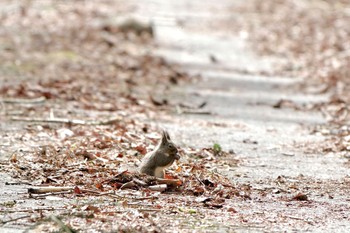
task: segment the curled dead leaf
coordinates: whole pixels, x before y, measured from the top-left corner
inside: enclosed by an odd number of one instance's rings
[[[299,193],[293,197],[292,200],[301,201],[307,201],[308,200],[308,196],[307,195],[302,193]]]
[[[82,193],[81,189],[77,186],[75,186],[73,190],[75,194],[82,194]]]

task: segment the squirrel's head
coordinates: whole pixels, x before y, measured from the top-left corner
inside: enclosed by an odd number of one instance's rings
[[[178,154],[178,150],[176,146],[171,140],[169,135],[167,131],[163,130],[162,133],[162,137],[161,141],[160,148],[162,148],[164,152],[165,152],[171,156],[175,156],[173,157],[177,160],[181,158],[179,156]]]

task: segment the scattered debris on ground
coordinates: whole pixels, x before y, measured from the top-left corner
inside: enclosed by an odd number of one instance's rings
[[[152,24],[130,19],[115,23],[113,16],[133,10],[118,1],[75,1],[67,3],[53,0],[41,1],[25,1],[7,11],[2,8],[0,29],[1,39],[0,68],[3,84],[0,88],[1,140],[0,153],[9,159],[0,161],[0,170],[13,178],[0,187],[17,194],[9,197],[7,193],[0,195],[0,226],[24,228],[38,232],[87,232],[91,229],[107,232],[157,232],[182,230],[191,232],[208,228],[231,230],[238,226],[244,229],[259,231],[262,223],[265,230],[277,222],[282,229],[287,225],[299,229],[318,224],[326,224],[332,212],[332,221],[349,221],[347,203],[329,202],[348,195],[350,181],[348,177],[327,182],[302,176],[292,177],[280,176],[274,179],[240,183],[231,181],[219,173],[217,169],[229,169],[240,164],[234,152],[226,153],[217,141],[211,148],[180,148],[180,162],[167,170],[167,176],[163,179],[138,174],[136,170],[141,158],[155,146],[159,139],[159,128],[149,122],[173,111],[177,113],[213,115],[203,108],[207,103],[175,103],[165,95],[168,89],[194,80],[161,58],[151,56],[149,52],[154,46]],[[332,127],[320,126],[314,132],[334,136],[333,142],[325,143],[324,151],[349,151],[348,103],[349,43],[348,16],[343,7],[349,0],[300,2],[279,0],[268,2],[254,1],[237,10],[242,12],[241,36],[246,36],[262,55],[278,55],[290,61],[273,73],[305,77],[304,91],[316,93],[330,92],[333,96],[331,102],[313,107],[323,110],[329,117]],[[305,110],[305,106],[300,106],[287,99],[282,99],[271,107]],[[257,146],[261,142],[247,138],[242,143]],[[305,212],[296,215],[294,210],[305,207]],[[211,63],[218,63],[217,57],[210,55]],[[220,123],[200,122],[223,127]],[[295,156],[290,152],[283,152],[284,156]],[[244,17],[246,12],[252,17]]]
[[[6,188],[25,185],[26,191],[16,198],[14,204],[1,203],[0,211],[5,214],[0,224],[17,224],[39,230],[72,232],[94,228],[106,231],[133,229],[139,231],[160,231],[160,223],[152,213],[162,213],[164,219],[175,218],[177,213],[196,214],[205,209],[219,209],[224,207],[226,199],[249,197],[243,191],[215,170],[221,166],[236,166],[238,161],[219,147],[198,149],[180,148],[181,162],[168,173],[165,180],[138,174],[136,171],[142,157],[153,148],[159,139],[156,132],[160,130],[146,121],[170,111],[194,111],[203,107],[205,103],[195,107],[169,102],[165,99],[156,100],[156,96],[162,95],[171,86],[192,81],[174,65],[167,64],[162,58],[151,56],[148,50],[154,47],[152,26],[130,19],[121,23],[112,23],[111,3],[116,10],[116,2],[92,3],[56,3],[52,1],[30,1],[19,5],[20,9],[2,14],[1,43],[7,48],[1,55],[1,69],[3,84],[0,88],[1,102],[1,115],[9,125],[1,125],[5,133],[0,136],[4,143],[1,147],[1,153],[10,157],[8,161],[1,161],[1,170],[12,177],[16,182],[6,182]],[[47,200],[42,208],[34,204],[18,210],[19,201],[37,202],[35,200]],[[193,203],[189,209],[186,205],[178,205],[184,201]],[[109,217],[118,222],[114,225],[107,222]],[[67,17],[70,21],[69,25],[60,19]],[[61,201],[53,206],[50,200]],[[15,125],[17,130],[12,130],[11,125]],[[45,11],[40,11],[44,7],[50,7]]]

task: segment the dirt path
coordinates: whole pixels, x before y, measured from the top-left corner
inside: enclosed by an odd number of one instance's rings
[[[40,70],[51,71],[47,59],[54,59],[53,66],[65,76],[67,71],[73,71],[72,77],[76,77],[76,67],[71,68],[66,62],[81,65],[82,79],[74,79],[45,86],[46,94],[52,92],[58,94],[43,104],[20,108],[20,112],[29,113],[33,116],[38,113],[48,114],[48,109],[62,110],[61,115],[76,118],[105,118],[111,115],[119,116],[126,122],[113,126],[81,126],[20,123],[8,120],[0,123],[2,144],[0,157],[5,168],[14,149],[19,159],[28,157],[34,160],[33,164],[26,161],[0,177],[6,182],[17,182],[15,175],[27,173],[29,178],[37,173],[39,178],[30,181],[39,185],[43,176],[49,184],[59,185],[71,179],[83,186],[94,187],[99,180],[116,175],[120,164],[128,162],[136,165],[141,153],[135,153],[135,145],[144,150],[152,148],[153,137],[147,129],[155,129],[161,126],[168,129],[176,142],[182,147],[212,148],[215,143],[235,156],[222,158],[223,166],[218,167],[209,159],[195,159],[189,156],[189,161],[203,165],[209,170],[206,174],[224,174],[238,191],[230,198],[215,199],[223,202],[208,204],[217,190],[228,188],[220,185],[211,193],[187,195],[182,192],[158,193],[136,190],[118,190],[120,195],[135,195],[135,199],[83,195],[79,193],[28,197],[27,188],[32,186],[23,184],[11,186],[1,182],[0,187],[0,205],[5,220],[10,222],[0,226],[0,232],[23,232],[31,228],[38,232],[58,230],[49,224],[50,216],[61,216],[65,224],[87,232],[92,228],[104,232],[116,231],[195,232],[346,232],[350,230],[349,218],[350,182],[347,161],[338,154],[323,152],[320,148],[325,138],[319,133],[313,133],[315,126],[326,122],[321,113],[307,108],[313,103],[318,103],[327,99],[327,95],[309,95],[302,92],[299,85],[303,80],[289,77],[272,77],[268,75],[279,64],[285,62],[282,58],[257,56],[245,39],[245,32],[227,31],[227,27],[219,27],[222,20],[235,19],[235,7],[245,1],[219,1],[181,0],[176,1],[146,0],[142,1],[130,1],[122,7],[133,13],[122,13],[114,18],[109,16],[119,7],[114,1],[108,2],[96,13],[92,4],[80,11],[79,1],[71,20],[83,15],[97,24],[81,24],[92,36],[83,38],[85,49],[80,50],[80,41],[65,36],[65,24],[56,32],[68,47],[61,51],[61,41],[49,40],[43,36],[43,40],[55,44],[59,49],[36,54],[41,68],[37,71],[31,57],[25,57],[21,68],[32,69],[40,74]],[[160,69],[167,76],[169,67],[144,59],[139,66],[138,54],[140,50],[122,39],[112,40],[113,28],[95,26],[105,22],[113,22],[126,17],[137,18],[152,22],[156,44],[142,49],[162,57],[167,61],[175,64],[188,73],[202,77],[199,81],[183,86],[169,85],[160,86],[161,79],[151,77],[154,71],[147,73],[145,89],[152,90],[153,96],[172,106],[164,111],[129,96],[117,99],[115,92],[125,80],[126,89],[143,84],[135,84],[133,78],[138,70]],[[57,168],[58,176],[45,177],[46,173],[40,173],[46,166],[34,156],[41,144],[46,145],[50,143],[54,145],[41,152],[44,160],[64,156],[65,149],[75,157],[72,175],[64,169]],[[101,156],[106,165],[97,160],[86,158],[79,160],[78,156],[92,155],[75,149],[80,146]],[[96,88],[95,92],[85,94],[84,98],[65,91],[81,86],[90,90]],[[112,61],[114,56],[122,56],[111,64],[117,68],[110,73],[98,68]],[[2,116],[7,119],[19,110],[9,107]],[[109,83],[117,72],[123,73],[124,79]],[[99,58],[100,54],[114,54],[105,60]],[[126,51],[119,51],[118,44],[122,42],[122,48],[127,47]],[[32,221],[15,221],[21,216]],[[79,29],[72,27],[73,38]],[[95,22],[96,15],[100,15],[103,20]],[[23,44],[30,50],[30,41]],[[69,47],[74,40],[78,47]],[[14,78],[21,71],[13,70]],[[197,178],[202,186],[210,188]],[[98,169],[108,169],[99,174]],[[57,77],[52,74],[46,80]],[[49,6],[45,7],[50,11],[55,11]],[[12,68],[7,63],[3,68]],[[57,137],[62,132],[64,139]],[[118,150],[129,143],[129,147]],[[104,43],[111,47],[104,48]]]
[[[325,139],[320,135],[312,134],[313,126],[327,122],[318,111],[296,109],[293,103],[302,106],[327,100],[327,94],[319,95],[311,95],[303,93],[297,86],[303,81],[295,78],[281,77],[268,77],[258,73],[268,73],[281,61],[273,57],[260,57],[254,54],[249,48],[249,44],[239,37],[224,30],[201,30],[200,28],[216,20],[217,15],[224,16],[229,14],[228,10],[223,6],[215,8],[216,4],[210,3],[204,4],[200,1],[194,1],[190,3],[178,1],[174,3],[154,3],[158,7],[146,13],[147,5],[140,7],[139,14],[149,19],[155,24],[157,39],[160,45],[155,54],[164,56],[168,60],[180,65],[188,72],[201,75],[205,80],[185,89],[174,90],[169,98],[174,98],[181,102],[207,103],[204,109],[215,115],[181,115],[176,125],[185,142],[196,145],[209,145],[219,141],[226,150],[234,149],[238,153],[247,158],[248,165],[255,167],[254,171],[244,170],[251,173],[252,177],[261,178],[265,176],[291,175],[295,176],[299,174],[307,175],[316,178],[343,178],[346,173],[347,167],[341,166],[345,160],[336,155],[319,155],[318,146]],[[202,128],[204,122],[222,124],[222,127],[215,127],[215,124]],[[204,132],[200,141],[196,140],[197,136],[194,132]],[[197,130],[187,130],[189,125],[199,128]],[[291,101],[293,105],[283,105],[283,101]],[[199,25],[197,30],[193,31],[193,25]],[[240,70],[246,70],[248,74],[241,74]],[[213,7],[218,12],[211,13]],[[282,101],[281,107],[275,106]],[[213,62],[211,57],[218,61]],[[228,2],[227,6],[233,7]]]

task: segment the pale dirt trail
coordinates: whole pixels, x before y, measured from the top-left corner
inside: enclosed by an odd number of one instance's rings
[[[323,136],[311,133],[313,126],[327,122],[319,112],[296,110],[292,108],[272,108],[280,100],[290,100],[298,104],[309,104],[326,100],[328,95],[305,95],[295,86],[303,80],[286,77],[268,77],[257,74],[272,71],[275,65],[284,61],[273,57],[259,57],[252,51],[240,32],[212,27],[222,20],[235,20],[235,5],[241,2],[221,1],[219,5],[214,1],[155,1],[132,2],[137,5],[134,15],[143,19],[152,21],[155,26],[155,35],[160,47],[153,53],[163,56],[166,60],[178,64],[188,72],[202,76],[204,80],[185,89],[173,89],[168,98],[181,103],[207,103],[203,110],[213,113],[213,115],[188,114],[178,115],[175,119],[162,122],[174,131],[180,143],[202,147],[209,147],[218,142],[225,150],[233,150],[242,161],[238,168],[229,168],[223,172],[235,182],[247,183],[258,190],[267,190],[267,199],[260,197],[247,203],[238,204],[244,213],[253,218],[252,222],[261,229],[251,229],[232,222],[241,231],[282,231],[345,232],[350,229],[346,212],[349,207],[349,194],[339,186],[347,182],[349,174],[345,159],[338,155],[322,153],[317,150],[324,140]],[[295,194],[298,190],[306,191],[312,203],[304,206],[296,203],[287,208],[286,203],[279,203],[279,197]],[[301,189],[284,190],[284,195],[279,196],[279,190],[295,185]],[[282,177],[287,186],[279,186],[279,182],[273,183]],[[240,70],[247,70],[249,74],[241,74]],[[340,212],[338,205],[342,206]]]
[[[282,61],[275,58],[263,58],[255,55],[246,42],[237,32],[207,26],[218,21],[233,18],[235,12],[229,10],[232,5],[229,1],[220,1],[220,5],[214,1],[184,0],[179,1],[147,0],[143,1],[130,1],[126,3],[134,6],[132,15],[144,20],[150,20],[154,23],[155,35],[158,46],[153,54],[162,56],[168,61],[178,64],[187,72],[201,75],[204,80],[183,88],[174,88],[167,92],[165,97],[175,102],[198,105],[206,101],[206,105],[202,110],[213,114],[174,114],[161,122],[155,121],[150,123],[164,126],[170,130],[173,137],[180,145],[200,147],[210,147],[217,142],[226,150],[233,150],[241,162],[238,166],[220,170],[234,182],[252,187],[251,200],[232,200],[237,213],[232,217],[235,221],[191,229],[182,229],[185,231],[230,232],[234,230],[238,232],[348,232],[350,227],[348,214],[350,210],[349,198],[348,169],[343,158],[339,155],[319,153],[317,149],[324,139],[321,135],[311,134],[311,130],[315,125],[325,123],[325,120],[319,112],[296,110],[292,108],[273,108],[272,106],[282,99],[292,100],[297,103],[310,103],[324,101],[328,96],[306,95],[299,91],[295,86],[303,80],[286,77],[267,77],[256,74],[274,69],[274,64]],[[10,188],[1,184],[0,188],[4,190],[0,196],[3,203],[9,196],[25,191],[25,187]],[[299,193],[307,194],[309,201],[291,201],[292,197]],[[35,206],[40,204],[37,199],[20,203],[24,206]],[[23,232],[19,229],[0,228],[0,232]],[[255,74],[243,74],[237,70],[247,70]]]

